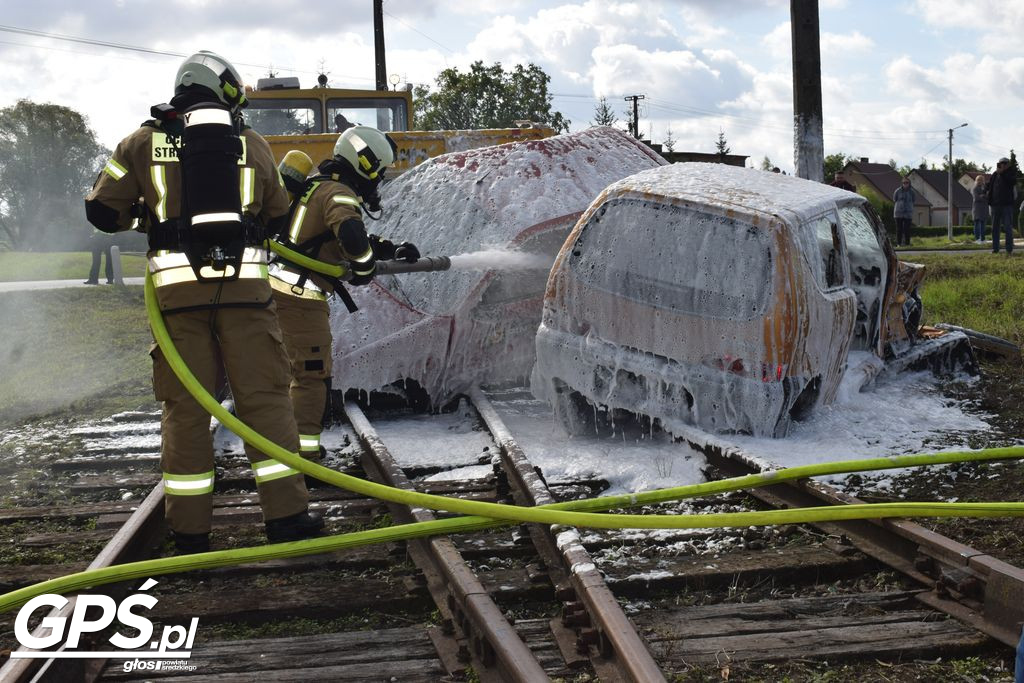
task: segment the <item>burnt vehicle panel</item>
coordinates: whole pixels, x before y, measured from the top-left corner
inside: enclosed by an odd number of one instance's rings
[[[414,242],[423,254],[450,256],[483,251],[521,252],[543,256],[541,270],[467,269],[377,277],[369,286],[349,289],[360,310],[349,315],[342,305],[332,307],[332,327],[335,337],[333,387],[373,391],[412,379],[436,406],[476,383],[526,380],[533,364],[535,335],[549,266],[584,209],[605,186],[631,174],[667,163],[657,154],[622,131],[602,126],[581,132],[442,155],[425,162],[384,187],[384,218],[367,226],[368,230],[391,240]]]
[[[537,339],[537,363],[533,376],[533,391],[550,402],[571,429],[586,424],[584,405],[643,415],[665,423],[679,421],[712,430],[783,436],[792,422],[836,398],[851,349],[881,356],[896,345],[914,341],[891,319],[898,292],[896,258],[862,196],[808,181],[722,165],[678,164],[639,173],[612,185],[589,207],[569,236],[550,274]]]

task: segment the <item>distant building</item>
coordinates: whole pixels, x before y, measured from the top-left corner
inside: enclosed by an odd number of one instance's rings
[[[891,202],[895,191],[901,184],[902,178],[901,174],[886,163],[872,163],[866,157],[856,161],[848,162],[844,168],[844,172],[848,181],[858,189],[862,186],[866,186],[884,199]],[[931,204],[922,192],[918,191],[916,195],[913,221],[914,225],[930,225]]]
[[[978,175],[987,175],[986,173],[979,171],[967,171],[962,175],[961,175],[958,181],[962,186],[969,191],[973,190]]]
[[[685,152],[672,152],[664,151],[663,145],[645,140],[640,141],[650,147],[664,158],[671,163],[692,162],[721,163],[741,167],[745,167],[748,156],[744,155],[728,154],[722,155],[715,153]]]
[[[949,175],[947,171],[940,170],[914,169],[910,174],[912,187],[926,198],[932,206],[928,222],[918,225],[929,225],[942,226],[947,224],[946,214],[949,203],[947,199]],[[958,182],[953,184],[952,224],[959,225],[965,221],[971,214],[973,201],[970,192]]]

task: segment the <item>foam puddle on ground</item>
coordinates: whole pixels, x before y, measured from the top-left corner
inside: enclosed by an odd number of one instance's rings
[[[962,402],[942,396],[940,380],[930,373],[919,371],[881,380],[868,390],[841,395],[833,405],[818,407],[809,419],[794,424],[786,438],[778,439],[731,436],[725,438],[740,446],[747,453],[762,459],[771,467],[778,468],[817,463],[942,451],[967,450],[969,438],[992,430],[984,415],[965,413]],[[888,489],[892,477],[908,471],[900,469],[862,475],[870,479],[873,488]],[[845,477],[838,475],[824,480],[839,482]]]
[[[700,482],[704,480],[702,469],[706,464],[704,457],[683,445],[673,442],[664,434],[637,441],[582,435],[570,437],[553,416],[547,405],[532,398],[506,401],[493,401],[493,405],[532,464],[540,466],[547,481],[552,482],[588,479],[605,479],[611,486],[603,495],[625,494]]]
[[[880,381],[869,390],[842,395],[834,405],[819,407],[810,419],[794,424],[789,436],[779,439],[722,434],[721,439],[739,445],[747,454],[763,460],[767,469],[826,462],[969,448],[967,438],[992,431],[984,416],[965,412],[960,402],[942,396],[940,380],[929,373],[911,373]],[[661,433],[641,440],[568,435],[546,405],[522,390],[505,397],[495,395],[493,405],[531,462],[540,467],[549,483],[602,478],[611,485],[604,495],[625,494],[704,481],[705,457]],[[397,461],[404,466],[439,466],[453,468],[429,477],[434,480],[485,477],[491,467],[478,462],[498,449],[467,402],[463,401],[453,413],[410,415],[373,421],[375,428]],[[337,425],[324,433],[324,445],[331,450],[356,439],[347,426]],[[893,470],[868,475],[873,488],[886,489],[893,476],[906,470]],[[229,452],[242,450],[240,440],[220,430],[218,447]],[[840,484],[842,476],[827,478]]]

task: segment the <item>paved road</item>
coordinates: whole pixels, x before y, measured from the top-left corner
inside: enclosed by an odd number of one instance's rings
[[[0,282],[0,293],[6,292],[57,289],[64,288],[96,286],[97,287],[105,287],[110,285],[87,285],[79,279],[73,279],[69,280],[52,280],[32,281]],[[124,285],[140,285],[144,284],[144,277],[130,277],[124,279]]]

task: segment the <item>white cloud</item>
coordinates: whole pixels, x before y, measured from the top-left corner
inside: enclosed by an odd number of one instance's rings
[[[902,56],[887,65],[885,71],[887,92],[895,96],[904,97],[908,96],[929,99],[946,99],[952,95],[942,82],[944,79],[940,71],[923,67],[915,63],[910,57]]]
[[[847,34],[839,34],[822,32],[820,36],[820,48],[822,54],[847,53],[853,53],[866,52],[875,47],[875,42],[859,31],[855,30]]]
[[[764,36],[760,39],[760,44],[764,46],[768,53],[778,60],[785,60],[788,64],[791,60],[792,48],[791,26],[789,20],[777,25]]]
[[[962,2],[958,0],[915,0],[916,14],[926,23],[936,27],[960,30],[971,29],[983,31],[994,37],[1011,38],[1013,46],[1019,43],[1019,37],[1024,30],[1024,4],[1016,0],[976,0],[972,2]]]

